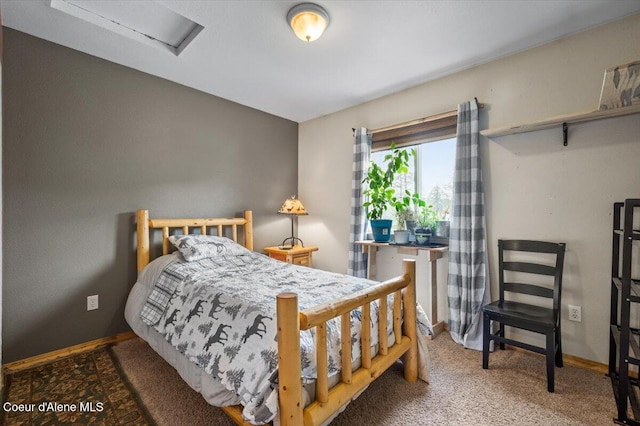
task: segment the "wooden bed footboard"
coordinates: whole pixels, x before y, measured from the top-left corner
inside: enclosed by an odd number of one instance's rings
[[[418,373],[415,284],[415,260],[403,260],[404,274],[375,286],[329,302],[299,312],[296,293],[284,293],[277,296],[277,311],[279,374],[279,412],[281,426],[320,425],[380,375],[398,359],[404,355],[404,374],[407,381],[416,381]],[[310,329],[316,326],[316,347],[317,367],[316,400],[304,408],[302,397],[300,331]],[[326,336],[326,322],[337,317],[341,318],[342,351],[341,356],[341,382],[329,390]],[[350,314],[352,310],[362,307],[361,366],[352,372]],[[370,302],[379,300],[379,319],[378,323],[379,349],[377,356],[371,357],[371,328],[363,326],[370,323]],[[394,345],[389,348],[387,340],[387,296],[393,293],[393,317]],[[402,322],[402,305],[404,305],[404,322]]]
[[[405,379],[416,382],[418,373],[416,320],[415,260],[403,260],[403,275],[338,299],[301,311],[298,306],[297,295],[293,293],[284,293],[277,296],[278,355],[279,359],[279,415],[282,426],[318,425],[322,424],[388,368],[397,360],[403,357]],[[162,233],[162,254],[170,252],[168,238],[172,229],[177,228],[184,234],[195,228],[202,234],[208,234],[210,228],[214,228],[217,235],[223,235],[223,228],[230,228],[232,240],[238,242],[238,227],[242,228],[242,242],[249,250],[253,250],[252,211],[245,211],[243,218],[161,219],[150,219],[148,210],[138,210],[136,215],[137,221],[137,267],[140,272],[150,261],[150,234],[152,229],[160,229]],[[316,327],[316,348],[317,366],[316,399],[303,408],[302,392],[300,330],[308,330]],[[371,314],[371,302],[377,300],[379,304],[378,339],[378,354],[371,356],[371,327],[362,327],[361,344],[361,366],[352,372],[350,315],[351,310],[362,308],[362,324],[370,324]],[[341,382],[329,389],[328,382],[328,365],[326,339],[326,322],[341,316],[341,335],[349,338],[342,339]],[[387,337],[387,296],[393,294],[393,322],[394,344],[389,347]],[[220,407],[239,425],[250,425],[243,419],[241,406]],[[404,305],[404,323],[401,315]]]

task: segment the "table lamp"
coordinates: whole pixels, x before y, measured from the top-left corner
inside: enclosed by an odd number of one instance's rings
[[[294,217],[301,215],[308,215],[308,213],[299,199],[297,199],[295,195],[285,200],[280,210],[276,213],[291,216],[291,236],[287,238],[282,242],[281,246],[284,248],[286,242],[290,240],[291,242],[291,248],[294,246],[296,241],[299,241],[301,246],[304,247],[303,241],[294,235]]]

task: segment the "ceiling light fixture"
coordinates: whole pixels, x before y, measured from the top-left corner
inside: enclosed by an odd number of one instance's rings
[[[297,5],[290,9],[287,15],[287,21],[298,38],[304,41],[310,42],[319,38],[327,27],[330,21],[329,16],[325,9],[316,4],[310,3],[303,3]]]

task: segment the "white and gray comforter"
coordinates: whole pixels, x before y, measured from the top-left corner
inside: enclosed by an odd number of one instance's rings
[[[239,396],[244,406],[243,416],[252,423],[267,423],[275,417],[278,408],[277,393],[277,356],[276,297],[281,292],[296,292],[301,310],[370,286],[375,282],[358,278],[280,262],[255,252],[232,256],[218,256],[190,262],[178,260],[166,266],[157,281],[141,313],[142,320],[164,336],[166,340],[182,354],[221,382],[226,388]],[[302,378],[309,381],[316,379],[316,370],[314,330],[301,332]],[[330,376],[338,374],[340,366],[340,318],[327,323],[328,364]],[[353,361],[360,358],[361,312],[355,309],[351,315],[353,336],[351,336]],[[372,347],[377,345],[377,302],[372,304]],[[388,315],[389,344],[394,343],[390,311]],[[428,322],[422,310],[418,309],[420,322],[427,326]],[[429,375],[423,363],[421,378]]]

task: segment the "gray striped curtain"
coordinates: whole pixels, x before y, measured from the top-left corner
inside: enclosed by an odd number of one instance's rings
[[[490,302],[490,293],[488,271],[483,182],[478,146],[479,133],[477,101],[472,101],[458,105],[456,161],[454,176],[454,195],[449,250],[448,298],[449,312],[449,324],[450,334],[454,341],[470,349],[482,350],[482,316],[481,309],[483,304]]]
[[[363,205],[364,201],[363,186],[362,181],[369,166],[371,146],[371,135],[367,133],[367,128],[359,128],[355,130],[355,137],[353,153],[353,166],[352,189],[350,231],[350,238],[349,259],[348,274],[357,277],[366,277],[367,273],[366,256],[362,251],[362,247],[355,244],[356,241],[365,239],[366,225],[366,213]]]

